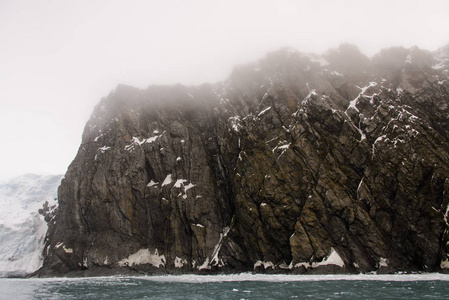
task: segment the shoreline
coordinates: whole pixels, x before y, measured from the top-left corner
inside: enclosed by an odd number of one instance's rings
[[[124,275],[120,274],[108,276],[80,277],[67,277],[65,276],[59,277],[1,277],[0,279],[9,280],[35,280],[42,281],[89,280],[93,279],[100,280],[135,279],[162,282],[197,283],[220,282],[243,282],[247,281],[270,282],[276,282],[280,281],[289,282],[312,281],[396,281],[400,282],[411,281],[449,281],[449,274],[436,272],[428,273],[407,273],[385,274],[366,273],[354,274],[301,274],[297,275],[293,274],[269,274],[247,273],[223,274],[181,274],[177,275],[173,274],[159,275]]]
[[[56,272],[46,272],[42,268],[30,274],[2,274],[0,278],[7,279],[7,278],[16,279],[39,279],[62,278],[72,279],[73,278],[112,278],[116,277],[155,278],[196,276],[200,278],[213,277],[225,277],[225,278],[242,276],[243,275],[247,276],[273,278],[280,277],[291,277],[312,278],[316,276],[323,277],[327,276],[332,277],[370,276],[419,276],[440,275],[444,277],[449,281],[449,273],[446,269],[430,272],[426,272],[417,270],[401,271],[391,271],[387,272],[381,268],[375,271],[354,273],[348,272],[342,268],[341,272],[326,272],[326,269],[320,269],[310,270],[300,273],[293,270],[288,271],[283,269],[271,270],[265,270],[265,272],[261,272],[250,270],[243,270],[236,272],[225,270],[215,271],[217,270],[199,270],[195,272],[184,272],[177,270],[157,269],[146,272],[129,268],[110,268],[98,267],[92,269],[60,273]]]

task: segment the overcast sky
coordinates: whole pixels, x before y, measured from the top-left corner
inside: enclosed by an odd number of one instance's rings
[[[412,1],[408,0],[379,0],[373,1],[351,0],[330,1],[310,0],[213,0],[104,1],[84,0],[0,0],[0,179],[27,173],[50,174],[63,174],[77,152],[84,126],[95,104],[118,84],[123,83],[143,88],[151,84],[171,84],[180,83],[188,85],[224,80],[234,65],[256,60],[264,56],[266,52],[289,46],[304,52],[321,53],[344,42],[354,43],[366,54],[371,56],[383,48],[400,45],[410,47],[415,45],[433,51],[449,42],[449,0]]]

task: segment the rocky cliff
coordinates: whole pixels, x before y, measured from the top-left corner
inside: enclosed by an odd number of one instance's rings
[[[259,62],[237,67],[225,82],[194,87],[177,86],[151,86],[144,90],[120,85],[97,105],[85,128],[81,145],[59,188],[59,206],[49,228],[42,275],[72,273],[98,274],[110,270],[123,273],[133,270],[143,273],[270,271],[301,273],[328,272],[346,272],[439,271],[448,267],[449,139],[449,50],[444,48],[434,53],[418,49],[393,48],[384,50],[372,58],[365,57],[355,46],[343,45],[320,56],[285,49],[269,54]]]

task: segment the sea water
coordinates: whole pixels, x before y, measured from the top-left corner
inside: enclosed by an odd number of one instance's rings
[[[237,275],[219,275],[211,276],[191,275],[169,276],[125,277],[71,278],[33,279],[0,279],[0,299],[125,299],[129,300],[134,299],[410,299],[449,299],[449,275],[436,274],[388,275],[268,275],[239,274]]]

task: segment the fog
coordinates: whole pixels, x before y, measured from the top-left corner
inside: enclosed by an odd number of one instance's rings
[[[77,152],[83,128],[95,104],[118,84],[123,83],[143,88],[151,84],[171,84],[180,83],[188,85],[224,80],[235,65],[257,60],[268,52],[287,46],[303,52],[321,53],[344,42],[356,44],[369,57],[385,47],[398,46],[410,47],[415,45],[433,51],[449,42],[449,2],[445,0],[411,1],[399,0],[357,1],[268,0],[224,1],[197,0],[185,1],[101,1],[1,0],[0,5],[0,135],[2,140],[0,150],[0,179],[26,173],[63,174]]]

